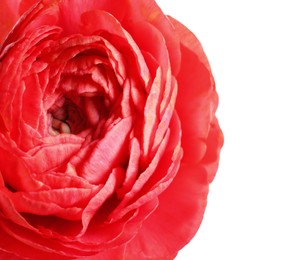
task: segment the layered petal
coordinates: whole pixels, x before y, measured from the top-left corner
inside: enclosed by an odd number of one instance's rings
[[[180,73],[178,78],[179,88],[179,92],[177,100],[176,109],[181,121],[182,129],[182,144],[184,151],[184,156],[179,170],[168,189],[163,192],[159,197],[160,202],[157,210],[144,223],[138,234],[126,247],[128,259],[132,259],[136,257],[140,259],[173,259],[177,254],[178,250],[188,243],[197,231],[201,223],[207,202],[208,188],[215,175],[219,160],[220,150],[223,144],[223,136],[214,114],[217,104],[217,97],[213,80],[208,62],[199,42],[194,35],[190,32],[182,25],[175,20],[172,20],[176,31],[179,35],[182,41],[181,49],[183,58],[182,60]],[[145,238],[150,237],[149,241]]]
[[[12,28],[19,17],[18,11],[19,9],[19,0],[4,0],[0,2],[0,46]]]

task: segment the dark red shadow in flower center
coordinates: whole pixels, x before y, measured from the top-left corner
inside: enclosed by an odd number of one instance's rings
[[[89,128],[96,128],[102,119],[107,117],[108,113],[107,109],[104,103],[104,98],[101,96],[92,95],[76,96],[71,96],[67,95],[60,98],[55,103],[49,110],[51,117],[50,127],[49,131],[51,135],[56,135],[64,133],[67,134],[78,134],[83,131]]]

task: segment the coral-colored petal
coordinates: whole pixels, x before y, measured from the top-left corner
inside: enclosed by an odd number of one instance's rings
[[[88,150],[84,150],[84,155],[78,154],[77,157],[81,156],[81,163],[77,167],[79,170],[79,175],[92,183],[101,183],[106,180],[107,176],[110,172],[114,165],[122,161],[126,157],[126,153],[123,153],[127,145],[128,137],[130,131],[132,126],[132,117],[127,118],[122,120],[117,124],[107,131],[103,139],[102,139],[90,146]]]
[[[29,9],[35,4],[40,1],[38,0],[17,0],[15,1],[19,1],[21,2],[19,6],[19,14],[21,15]]]
[[[54,137],[51,143],[45,143],[29,151],[30,155],[23,157],[24,160],[29,167],[31,171],[36,173],[40,173],[56,168],[54,167],[59,167],[66,162],[74,155],[78,152],[83,143],[83,139],[77,136],[68,134],[62,134]]]
[[[3,44],[4,46],[8,46],[10,43],[15,42],[28,32],[39,29],[43,25],[47,26],[51,26],[55,25],[58,19],[57,16],[58,8],[54,5],[50,3],[58,0],[44,0],[42,1],[36,1],[36,4],[32,6],[30,12],[26,12],[19,20],[19,21],[13,28],[12,33],[8,35]],[[23,11],[29,6],[23,5]]]
[[[175,27],[181,28],[180,35],[186,34],[185,40],[181,47],[182,55],[181,73],[178,77],[179,89],[177,104],[176,108],[181,121],[183,134],[182,137],[182,145],[184,149],[184,158],[182,162],[178,173],[168,189],[159,196],[160,203],[157,209],[144,223],[139,233],[127,246],[127,251],[139,259],[171,259],[175,257],[179,249],[189,242],[197,231],[202,220],[207,201],[208,187],[209,183],[214,176],[218,163],[220,149],[223,143],[223,138],[217,121],[214,117],[214,113],[217,105],[217,96],[215,91],[213,78],[204,54],[197,39],[187,30],[182,27],[178,22],[173,21]],[[194,44],[188,46],[188,38]],[[193,47],[198,46],[195,54]]]
[[[148,156],[150,151],[153,144],[153,138],[155,134],[160,115],[159,111],[162,95],[161,69],[159,68],[158,68],[153,82],[147,98],[144,110],[144,116],[143,139],[143,156],[146,157]]]
[[[81,18],[82,20],[82,27],[80,32],[87,35],[91,35],[100,33],[102,35],[111,43],[118,47],[118,51],[123,52],[129,60],[130,64],[135,63],[138,72],[136,75],[142,79],[146,85],[149,80],[149,71],[144,60],[144,58],[139,47],[129,33],[124,28],[115,17],[108,13],[100,10],[95,10],[82,14]],[[129,66],[130,71],[134,71],[132,67],[133,66]]]
[[[206,150],[206,142],[210,129],[210,125],[215,113],[218,102],[218,97],[215,88],[215,84],[207,59],[197,38],[187,29],[182,25],[173,19],[172,21],[177,32],[184,42],[181,46],[182,55],[183,57],[181,67],[181,71],[177,78],[179,86],[176,109],[181,121],[183,133],[183,141],[184,155],[183,162],[190,163],[198,163],[203,157]]]
[[[18,18],[18,14],[17,9],[18,11],[19,1],[17,0],[4,0],[0,1],[0,47],[2,42],[6,37],[7,35],[14,25],[16,21]]]
[[[130,156],[127,169],[126,170],[125,179],[123,183],[121,188],[117,191],[118,197],[122,198],[132,187],[135,182],[137,178],[139,167],[139,161],[141,153],[139,141],[135,138],[131,141],[130,154]]]
[[[74,33],[79,30],[81,23],[81,15],[94,10],[102,10],[113,15],[119,20],[121,20],[126,9],[123,6],[123,1],[113,1],[113,2],[105,0],[91,1],[87,1],[69,0],[65,0],[60,2],[60,24],[66,31],[70,33]],[[99,19],[96,16],[95,19]],[[69,12],[66,11],[69,10]]]
[[[180,124],[175,113],[170,126],[170,131],[167,132],[154,158],[146,170],[140,174],[131,189],[127,191],[118,207],[114,210],[110,217],[114,221],[128,213],[130,211],[141,206],[147,202],[155,198],[167,188],[176,174],[179,166],[182,155],[182,150],[180,146],[180,137],[181,135]]]
[[[180,62],[180,58],[179,41],[178,37],[173,37],[174,33],[170,22],[167,18],[163,13],[154,0],[141,0],[137,1],[128,1],[128,4],[126,8],[126,15],[123,22],[125,27],[134,32],[138,33],[142,31],[136,32],[137,28],[136,24],[140,22],[146,22],[152,25],[162,32],[167,47],[169,52],[169,55],[172,67],[173,74],[177,74],[179,70]],[[142,41],[137,41],[137,44],[142,48],[142,44],[147,44],[147,37],[142,37]]]
[[[208,184],[206,181],[206,174],[204,171],[195,169],[193,170],[189,167],[181,166],[181,167],[176,177],[169,188],[159,197],[160,203],[158,208],[143,225],[143,226],[138,235],[128,246],[128,250],[147,257],[151,257],[157,259],[163,259],[172,258],[176,255],[178,250],[186,244],[190,240],[197,230],[201,222],[206,204],[206,198],[208,190]],[[146,237],[150,237],[149,241]]]
[[[177,175],[168,189],[159,196],[160,203],[157,209],[143,224],[142,228],[138,234],[127,246],[127,251],[131,253],[135,257],[139,255],[138,259],[173,259],[180,248],[187,244],[197,231],[202,220],[207,200],[208,186],[212,172],[215,173],[221,143],[217,143],[217,150],[214,143],[210,148],[211,152],[213,149],[215,156],[210,161],[215,167],[207,169],[205,165],[201,165],[197,167],[193,167],[187,164],[182,164]],[[212,139],[218,140],[219,130],[212,132]]]
[[[1,141],[1,139],[0,140],[0,173],[4,180],[6,184],[10,186],[12,189],[25,191],[30,190],[38,190],[45,185],[34,179],[31,175],[29,170],[25,164],[23,160],[22,160],[10,150],[12,148],[3,149],[7,145]],[[0,138],[2,137],[0,134]]]

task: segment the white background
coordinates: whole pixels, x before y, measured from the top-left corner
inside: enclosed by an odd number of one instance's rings
[[[220,166],[216,177],[210,188],[207,208],[203,222],[196,236],[177,256],[176,260],[261,260],[265,259],[280,260],[289,260],[289,107],[289,2],[285,0],[245,0],[241,1],[231,0],[157,0],[158,3],[165,13],[175,17],[193,31],[200,40],[209,59],[216,82],[220,100],[219,108],[217,114],[225,136],[225,144],[222,151]]]

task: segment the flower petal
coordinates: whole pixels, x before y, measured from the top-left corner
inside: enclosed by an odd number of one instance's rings
[[[77,153],[82,145],[84,138],[79,137],[75,135],[66,134],[62,134],[50,139],[52,143],[45,143],[36,147],[32,150],[30,150],[27,156],[23,157],[24,161],[29,167],[31,171],[39,174],[52,169],[62,166],[62,164],[68,161],[71,157]]]
[[[6,184],[10,186],[12,189],[25,191],[32,190],[38,190],[45,185],[34,179],[31,175],[29,170],[25,164],[23,160],[21,160],[18,155],[13,154],[10,147],[3,148],[7,145],[1,141],[2,136],[0,134],[0,176],[2,176]]]
[[[107,176],[110,172],[114,165],[122,161],[127,156],[126,153],[123,153],[127,146],[128,136],[132,126],[132,117],[127,118],[122,120],[106,132],[105,136],[100,140],[91,144],[88,148],[80,152],[72,162],[72,163],[77,165],[78,174],[87,180],[92,183],[101,183],[106,180]]]
[[[175,27],[176,31],[183,40],[181,45],[182,57],[181,71],[177,78],[179,86],[176,109],[181,121],[183,133],[183,141],[184,155],[183,162],[190,163],[198,163],[203,157],[206,150],[206,142],[210,129],[210,125],[217,107],[218,101],[218,97],[215,88],[214,80],[206,57],[198,40],[191,32],[178,22],[175,20],[171,20]],[[221,131],[219,136],[222,136]]]
[[[0,47],[2,42],[6,37],[7,35],[14,25],[16,21],[18,18],[17,9],[18,11],[19,1],[17,0],[4,0],[0,1]]]
[[[217,95],[215,91],[214,83],[208,63],[197,39],[186,29],[176,21],[172,19],[172,22],[180,34],[180,38],[185,33],[184,41],[181,47],[182,55],[182,60],[180,73],[177,79],[179,84],[179,91],[176,108],[182,124],[182,144],[184,151],[184,157],[178,172],[168,189],[163,192],[159,197],[160,202],[158,208],[154,212],[143,224],[142,228],[138,234],[127,246],[127,251],[131,253],[131,257],[136,257],[139,259],[173,259],[177,254],[178,250],[188,243],[197,231],[202,220],[207,201],[208,187],[214,176],[217,168],[220,149],[223,143],[223,137],[217,121],[214,116],[214,114],[217,104]]]

